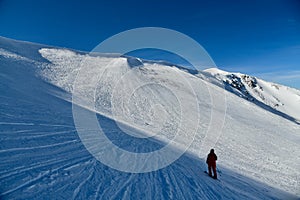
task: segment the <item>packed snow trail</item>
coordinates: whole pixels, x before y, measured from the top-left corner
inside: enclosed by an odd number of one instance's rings
[[[261,199],[265,198],[280,199],[283,192],[257,182],[222,168],[220,176],[221,182],[216,181],[206,176],[202,171],[207,168],[203,161],[187,154],[168,167],[151,173],[135,174],[120,172],[112,169],[102,164],[91,156],[80,142],[72,124],[72,120],[69,116],[71,111],[71,105],[56,99],[64,107],[63,112],[48,107],[46,101],[43,105],[35,101],[30,101],[36,106],[43,106],[43,112],[23,108],[30,108],[29,103],[20,105],[21,109],[16,109],[12,111],[5,110],[8,117],[1,119],[7,123],[1,127],[1,158],[6,162],[1,162],[0,170],[1,194],[1,199],[42,199],[46,198],[71,199],[169,199],[238,199],[244,198],[251,199]],[[132,150],[140,151],[134,148],[141,148],[141,151],[148,151],[148,144],[130,146],[132,139],[124,137],[119,142],[128,144]],[[111,133],[120,131],[112,120],[99,116]],[[25,118],[30,117],[30,123],[22,121],[17,117],[11,117],[12,114]],[[13,104],[21,103],[16,99]],[[23,97],[22,102],[27,99]],[[18,150],[11,150],[18,147]]]
[[[86,149],[79,139],[73,120],[69,93],[65,92],[66,88],[50,84],[36,75],[40,67],[50,70],[48,74],[51,82],[57,80],[49,67],[50,62],[41,56],[38,51],[43,46],[13,41],[1,38],[0,43],[0,48],[4,49],[0,55],[0,111],[1,115],[0,124],[1,141],[0,146],[0,199],[7,199],[145,199],[297,199],[299,184],[299,146],[299,126],[294,123],[266,111],[242,99],[228,93],[228,109],[224,131],[215,148],[219,159],[218,163],[220,182],[212,179],[202,172],[207,169],[204,161],[197,156],[202,137],[196,138],[189,151],[168,167],[152,172],[138,174],[121,172],[108,167],[95,159]],[[146,152],[155,150],[164,145],[164,140],[136,138],[123,132],[111,118],[102,114],[98,114],[99,122],[107,135],[113,143],[130,151],[139,152]],[[60,69],[60,62],[51,70],[67,70],[70,66]],[[63,86],[69,86],[71,76],[66,78]],[[69,50],[61,50],[75,57]],[[135,131],[137,126],[127,126]],[[209,116],[203,108],[203,116]],[[203,105],[208,106],[204,100]],[[203,127],[209,126],[204,123]],[[163,67],[158,68],[163,71]]]

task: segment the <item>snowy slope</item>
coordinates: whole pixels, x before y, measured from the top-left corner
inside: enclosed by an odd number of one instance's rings
[[[199,152],[211,119],[211,108],[222,116],[222,107],[212,107],[209,92],[222,96],[225,91],[216,85],[205,73],[194,75],[180,69],[160,63],[144,62],[138,59],[112,56],[91,56],[74,51],[0,38],[0,114],[0,132],[1,136],[0,151],[0,199],[43,199],[47,198],[70,199],[180,199],[295,199],[299,198],[300,138],[300,127],[295,123],[247,101],[229,92],[225,92],[227,109],[222,134],[214,147],[219,158],[220,183],[208,177],[203,172],[206,168],[203,158],[207,151]],[[194,95],[189,92],[189,85],[183,83],[185,79],[189,80],[199,100],[198,105],[201,114],[195,138],[187,152],[172,164],[159,170],[140,174],[122,172],[108,167],[95,159],[85,148],[80,139],[73,120],[71,98],[71,94],[75,89],[83,96],[82,102],[83,106],[92,96],[95,101],[95,107],[86,112],[97,112],[103,128],[114,143],[127,150],[137,152],[148,152],[159,148],[175,134],[179,126],[183,133],[180,137],[182,143],[187,143],[192,136],[190,128],[195,122],[196,111],[188,107],[180,108],[174,94],[185,96],[185,101],[190,101]],[[90,67],[84,74],[83,83],[74,88],[74,83],[81,67],[80,63]],[[131,136],[124,134],[124,130],[112,118],[126,125],[131,131]],[[186,113],[183,125],[178,117],[181,108]],[[288,110],[292,105],[280,99],[286,106],[285,110],[281,110],[289,115]],[[173,144],[174,151],[183,147],[179,142]],[[131,64],[138,62],[143,66],[136,67]],[[124,103],[123,99],[130,99],[129,103]],[[97,79],[97,87],[92,83]],[[98,79],[99,71],[103,76]],[[154,138],[142,138],[150,135]],[[143,85],[137,90],[136,85]],[[104,67],[109,63],[109,68]],[[129,94],[134,90],[134,95]]]
[[[271,111],[280,111],[278,112],[274,112],[289,119],[293,121],[300,122],[300,91],[296,89],[274,83],[264,81],[264,80],[244,74],[238,73],[232,73],[226,72],[215,68],[204,70],[214,77],[214,78],[224,83],[226,88],[236,94],[267,109]]]

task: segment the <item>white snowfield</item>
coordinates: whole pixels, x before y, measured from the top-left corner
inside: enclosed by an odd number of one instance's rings
[[[246,75],[225,72],[217,69],[210,69],[195,74],[179,68],[161,63],[150,62],[130,57],[119,57],[110,54],[97,56],[71,50],[12,40],[0,37],[0,199],[7,199],[300,199],[300,156],[300,90],[268,82]],[[131,173],[119,171],[101,163],[90,154],[81,141],[73,120],[71,99],[74,91],[81,96],[77,103],[89,112],[96,112],[102,129],[113,143],[128,151],[143,153],[157,150],[176,137],[180,139],[172,143],[173,152],[184,149],[187,143],[192,142],[184,154],[172,164],[161,169],[145,173]],[[214,148],[218,158],[219,181],[212,179],[202,172],[206,170],[205,157],[210,148]],[[217,97],[220,101],[212,102],[212,96]],[[218,104],[222,99],[226,100],[224,105]],[[133,167],[134,163],[128,162],[128,168]],[[212,123],[212,118],[216,118],[217,124]]]

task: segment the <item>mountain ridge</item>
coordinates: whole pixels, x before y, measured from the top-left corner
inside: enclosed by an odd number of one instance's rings
[[[147,199],[162,198],[218,199],[222,198],[239,199],[298,199],[299,153],[299,125],[272,113],[223,89],[223,82],[200,74],[194,74],[160,63],[143,63],[143,67],[139,67],[140,61],[133,68],[125,57],[117,58],[93,56],[55,47],[42,46],[27,48],[23,45],[4,44],[0,40],[0,48],[7,50],[0,52],[0,86],[1,138],[0,155],[3,159],[0,163],[0,198],[26,198],[30,199],[53,198],[87,198],[94,199],[105,198],[130,199],[143,197]],[[119,171],[99,162],[84,146],[74,123],[71,100],[78,71],[78,63],[87,64],[88,70],[84,70],[75,87],[82,96],[84,106],[93,98],[97,114],[92,109],[84,111],[97,115],[99,123],[112,142],[130,152],[145,153],[159,149],[161,145],[173,138],[179,129],[183,129],[180,138],[185,145],[192,136],[190,129],[193,125],[197,111],[187,106],[196,95],[200,112],[199,121],[195,137],[187,152],[169,166],[148,173],[130,173]],[[219,158],[218,166],[221,182],[217,183],[202,172],[206,169],[205,157],[210,147],[214,147]],[[221,123],[224,116],[224,126],[212,131],[220,131],[220,135],[213,132],[207,136],[213,112]],[[211,95],[226,99],[226,114],[223,106],[211,102]],[[131,126],[126,127],[131,133],[118,124],[118,120],[128,122]],[[136,138],[141,136],[136,130],[141,130],[151,138]],[[181,126],[180,112],[181,108],[186,116]],[[208,146],[203,146],[206,137],[213,140]],[[174,152],[179,151],[181,147],[174,142]],[[178,100],[182,101],[182,108],[178,105]],[[124,154],[115,154],[122,158]],[[136,162],[128,162],[130,166]],[[98,79],[99,71],[102,76]],[[10,51],[12,45],[15,49]],[[114,155],[109,155],[112,160]]]

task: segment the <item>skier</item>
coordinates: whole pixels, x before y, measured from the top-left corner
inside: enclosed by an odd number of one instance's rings
[[[211,149],[209,154],[208,154],[206,162],[208,166],[208,172],[209,176],[214,177],[212,178],[217,179],[216,164],[217,157],[215,153],[214,154],[214,149]],[[213,169],[214,176],[212,176],[212,171]]]

